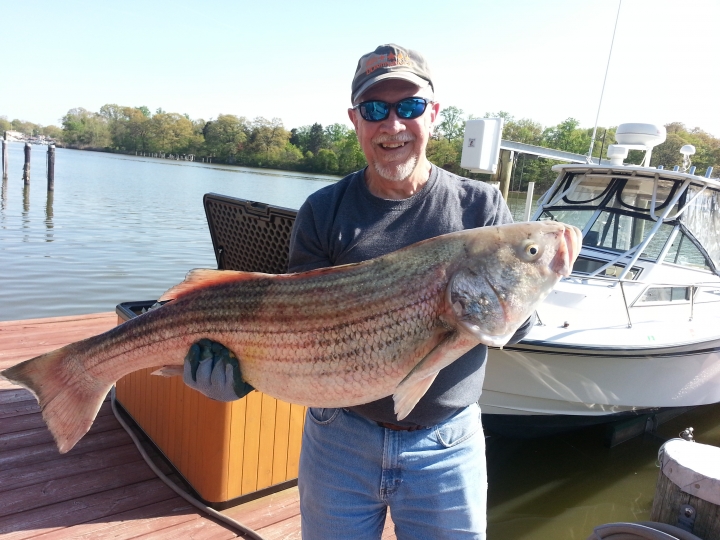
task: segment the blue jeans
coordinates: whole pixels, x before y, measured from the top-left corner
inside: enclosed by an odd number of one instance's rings
[[[375,540],[380,539],[389,506],[398,540],[485,539],[487,482],[485,458],[485,443],[480,420],[480,407],[473,404],[446,421],[431,428],[414,431],[392,431],[344,409],[308,408],[300,458],[299,483],[302,535],[304,540]]]

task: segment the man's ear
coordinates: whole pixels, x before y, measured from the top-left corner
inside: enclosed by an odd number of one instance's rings
[[[350,120],[353,124],[356,131],[356,133],[358,129],[357,120],[357,109],[352,108],[348,108],[348,115]]]

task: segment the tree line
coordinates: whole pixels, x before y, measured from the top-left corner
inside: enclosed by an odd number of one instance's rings
[[[241,116],[222,114],[212,120],[192,119],[186,114],[169,113],[159,108],[153,114],[146,106],[134,107],[105,104],[97,113],[81,108],[70,109],[61,120],[61,127],[39,125],[0,116],[0,131],[13,130],[32,136],[43,135],[55,139],[61,146],[128,153],[156,153],[170,155],[195,155],[195,160],[209,157],[212,161],[247,166],[343,175],[364,167],[366,162],[354,130],[344,124],[322,125],[318,123],[290,129],[285,128],[281,119],[257,117],[251,120]],[[554,126],[545,127],[529,118],[515,119],[509,112],[487,113],[483,116],[504,118],[503,139],[581,154],[588,153],[593,128],[582,128],[577,120],[570,118]],[[720,163],[720,140],[698,128],[690,129],[680,122],[666,124],[667,140],[653,151],[651,166],[664,165],[666,169],[681,164],[680,146],[693,143],[697,153],[691,158],[700,175],[709,167]],[[486,180],[489,176],[472,174],[460,167],[465,122],[474,117],[451,105],[441,111],[427,148],[428,159],[437,165],[460,175]],[[510,186],[513,191],[526,190],[527,182],[534,181],[537,189],[547,189],[554,179],[551,166],[559,162],[523,154],[517,155]],[[615,127],[598,127],[593,153],[594,157],[606,156],[607,146],[615,142]],[[639,151],[631,151],[626,162],[640,164],[643,154]]]

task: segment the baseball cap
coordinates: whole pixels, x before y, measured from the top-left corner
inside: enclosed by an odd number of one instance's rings
[[[376,83],[386,79],[401,79],[406,80],[420,87],[424,87],[429,84],[434,91],[431,74],[425,58],[416,51],[404,48],[394,44],[379,45],[373,52],[363,55],[360,59],[351,85],[351,100],[354,104],[361,94]]]

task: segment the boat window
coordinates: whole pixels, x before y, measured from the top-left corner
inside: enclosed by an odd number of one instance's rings
[[[697,195],[703,186],[693,184],[689,186],[687,198],[691,201],[680,219],[707,252],[718,270],[720,268],[720,192],[716,189],[706,189]]]
[[[622,205],[631,209],[647,212],[651,209],[651,204],[654,184],[653,180],[646,178],[633,177],[628,179],[621,191],[619,196]],[[655,207],[656,211],[664,208],[674,195],[680,184],[677,182],[669,180],[658,180]]]
[[[569,205],[594,202],[596,206],[600,204],[612,185],[612,178],[587,177],[582,175],[577,183],[558,203],[558,205],[568,204]],[[566,190],[573,182],[578,179],[578,175],[570,175],[561,185],[560,190]]]
[[[654,221],[640,217],[605,211],[601,213],[583,240],[583,246],[596,247],[618,252],[624,252],[635,246],[639,245],[648,235],[655,225]],[[641,257],[656,260],[674,227],[669,224],[662,224],[641,255]]]
[[[710,265],[701,251],[690,239],[684,232],[680,232],[676,237],[665,258],[664,262],[701,269],[712,270]]]
[[[640,303],[659,302],[665,303],[670,302],[678,302],[676,301],[686,302],[690,302],[691,286],[666,286],[664,287],[652,287],[648,288],[639,301]]]
[[[581,256],[577,258],[573,268],[573,273],[584,274],[591,274],[606,264],[607,264],[607,261],[599,260]],[[614,277],[619,277],[625,269],[625,265],[615,264],[598,273],[599,276]],[[640,268],[632,267],[624,279],[634,279],[640,274]]]
[[[553,209],[544,211],[538,220],[542,221],[546,221],[548,220],[560,222],[575,226],[582,230],[594,214],[594,210],[570,210],[554,208]]]

